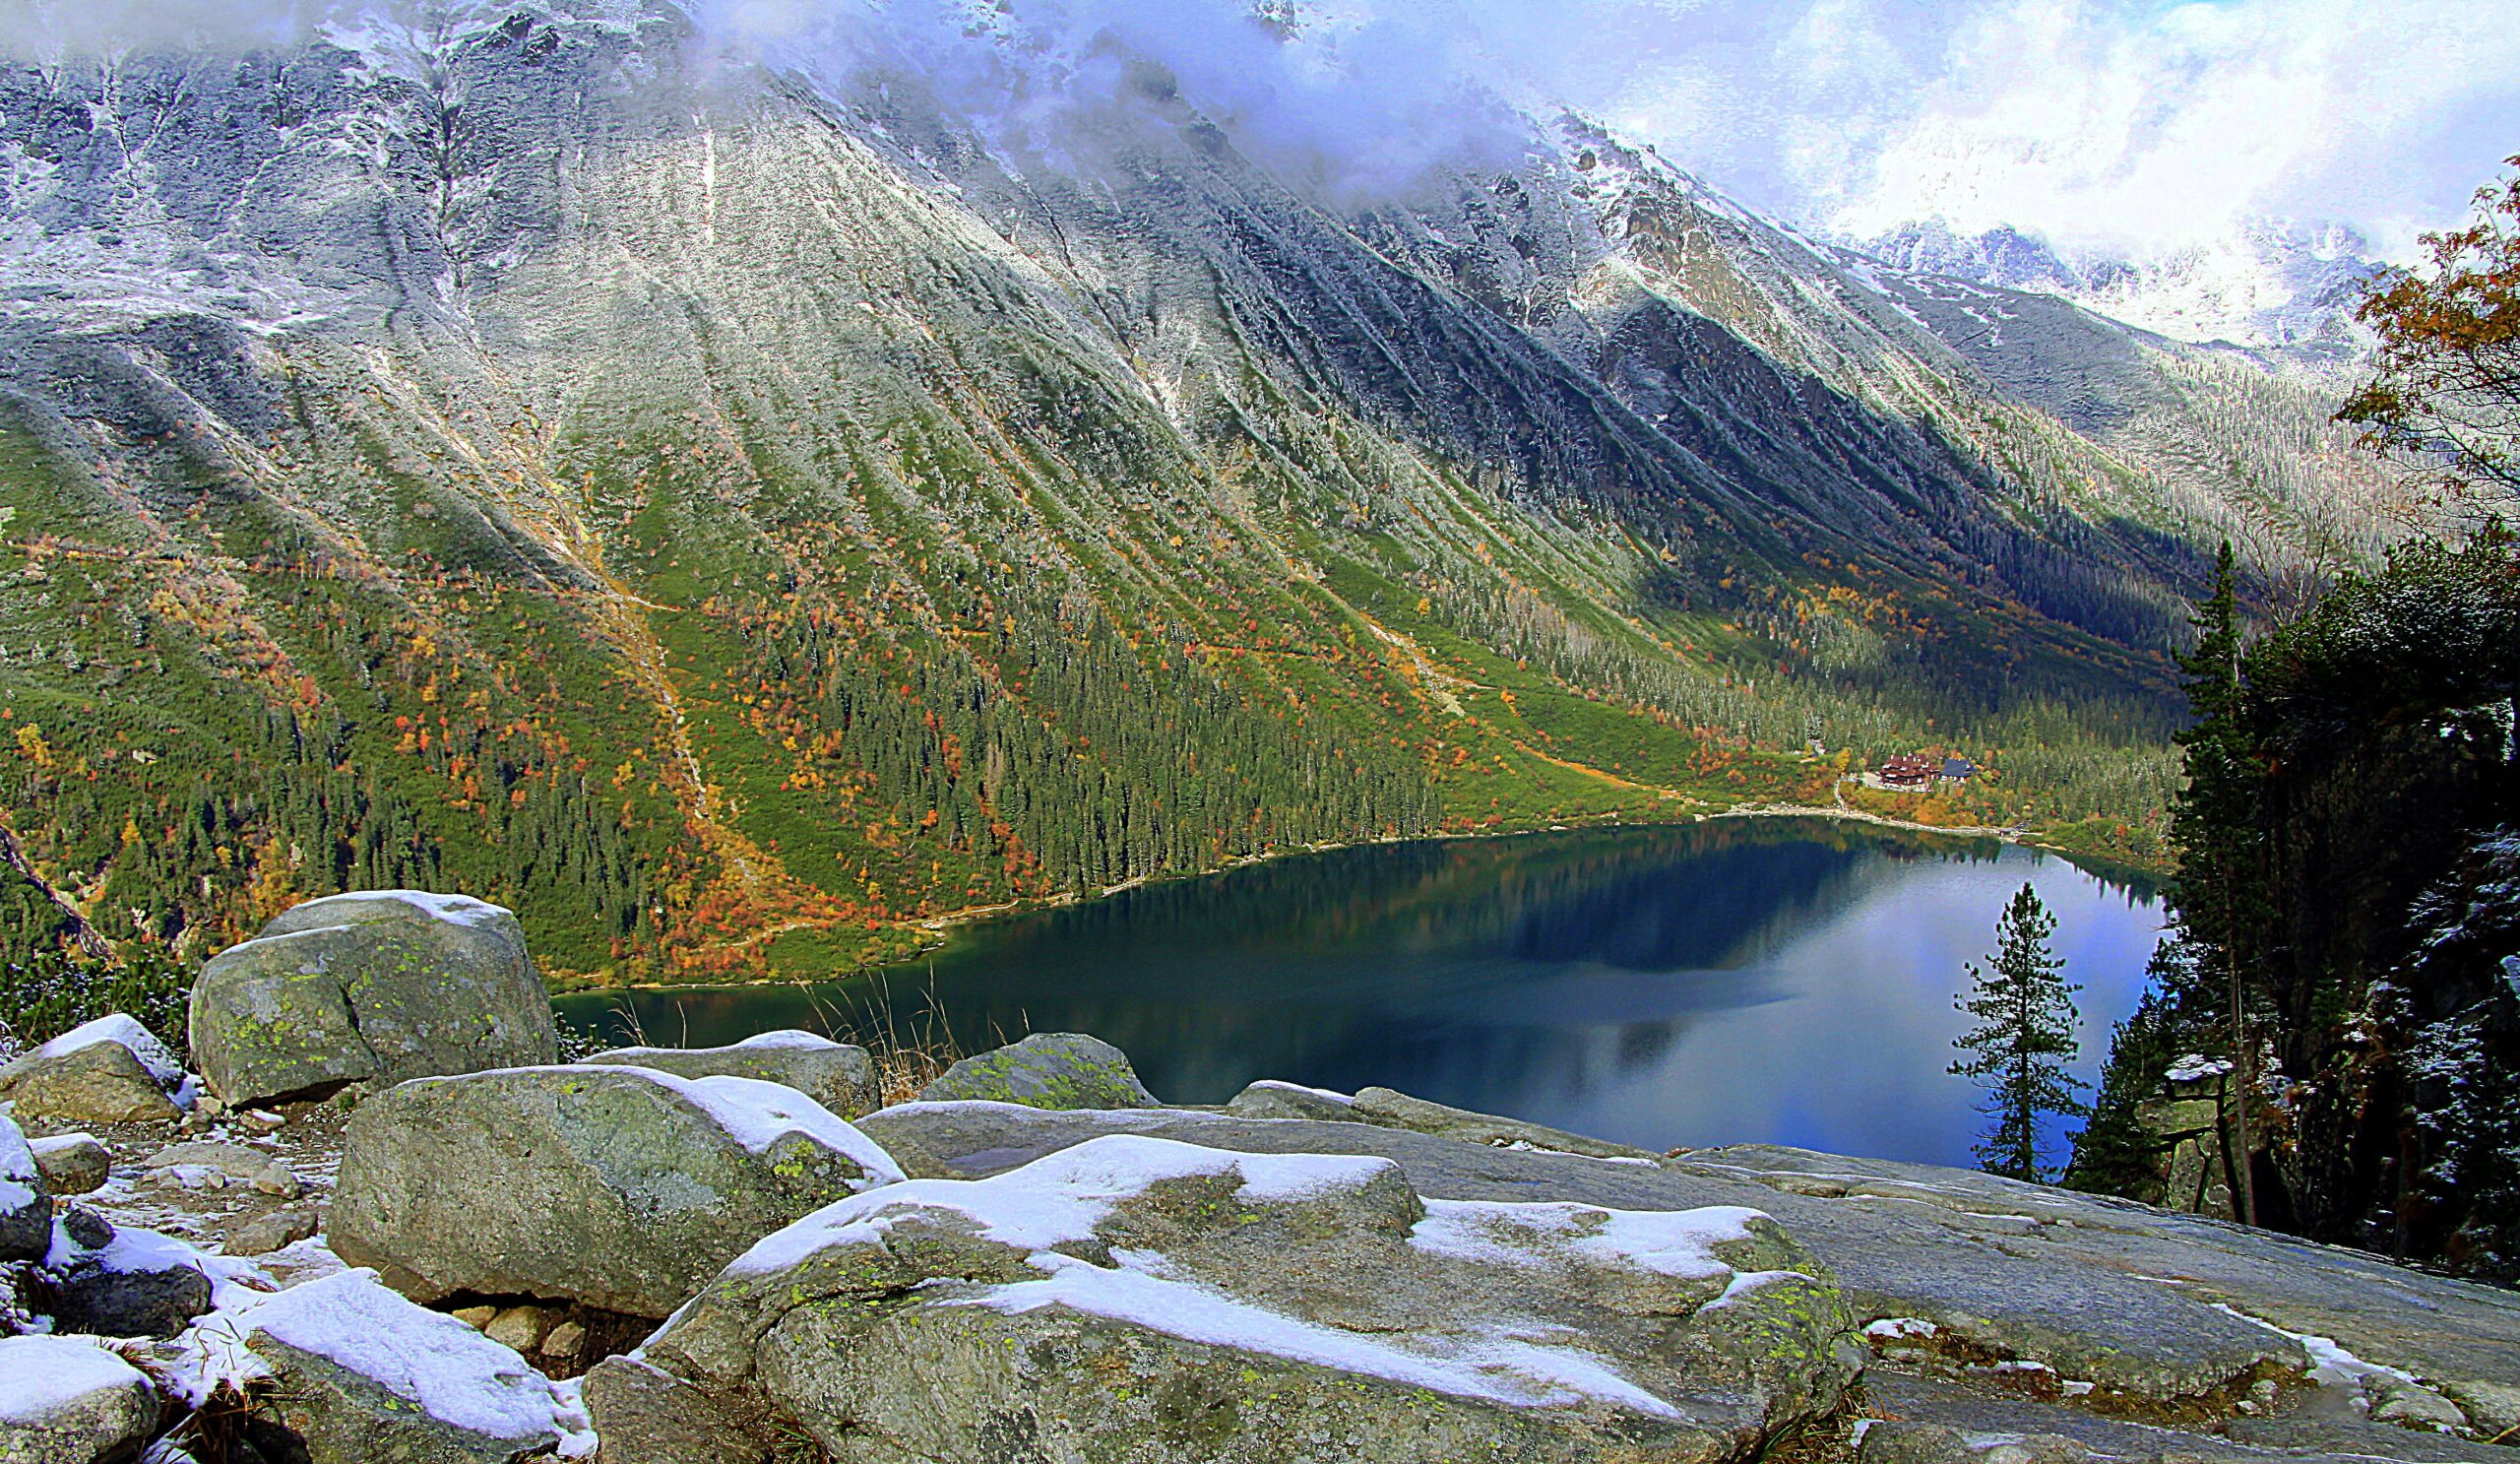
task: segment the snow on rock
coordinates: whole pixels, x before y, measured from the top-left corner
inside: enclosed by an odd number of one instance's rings
[[[12,1461],[128,1457],[126,1452],[144,1440],[158,1419],[158,1405],[149,1377],[101,1343],[74,1337],[27,1336],[0,1339],[0,1456]]]
[[[287,1386],[292,1424],[313,1442],[321,1435],[346,1440],[383,1455],[394,1437],[447,1431],[497,1442],[516,1454],[553,1447],[585,1433],[582,1408],[519,1355],[454,1318],[412,1305],[381,1284],[370,1270],[348,1270],[208,1316],[181,1339],[183,1389],[196,1403],[223,1389],[244,1390],[264,1381]]]
[[[1824,1407],[1855,1369],[1842,1301],[1806,1253],[1758,1212],[1732,1207],[1646,1213],[1580,1204],[1425,1201],[1399,1163],[1384,1156],[1229,1151],[1123,1132],[1093,1138],[981,1180],[915,1179],[839,1201],[755,1243],[650,1339],[642,1359],[668,1379],[617,1377],[622,1397],[595,1390],[597,1427],[670,1403],[675,1382],[730,1402],[756,1383],[806,1427],[916,1433],[927,1457],[987,1458],[983,1438],[959,1451],[925,1438],[930,1421],[1005,1407],[1008,1388],[1059,1432],[1055,1451],[1095,1458],[1145,1429],[1137,1384],[1238,1389],[1256,1429],[1357,1430],[1357,1437],[1429,1430],[1426,1454],[1396,1445],[1372,1457],[1625,1457],[1577,1447],[1613,1416],[1626,1443],[1695,1434],[1709,1452],[1807,1404]],[[981,1376],[959,1359],[1002,1350],[1012,1362]],[[855,1376],[870,1380],[841,1417],[827,1403]],[[1687,1385],[1674,1388],[1670,1358],[1692,1358]],[[1788,1353],[1796,1362],[1773,1379],[1761,1370]]]
[[[945,1210],[968,1219],[980,1237],[1034,1252],[1088,1239],[1120,1200],[1137,1197],[1163,1180],[1234,1174],[1242,1178],[1235,1197],[1246,1201],[1291,1200],[1398,1166],[1388,1159],[1336,1156],[1236,1154],[1165,1139],[1121,1135],[1100,1138],[1046,1156],[1019,1169],[981,1180],[911,1180],[835,1203],[760,1241],[730,1265],[728,1274],[765,1274],[789,1267],[826,1248],[880,1237],[905,1215]]]
[[[37,1057],[62,1056],[100,1043],[115,1043],[130,1050],[148,1072],[169,1091],[179,1088],[187,1079],[183,1063],[154,1035],[133,1017],[117,1013],[97,1018],[42,1045],[30,1055]]]
[[[2176,1058],[2165,1072],[2165,1080],[2174,1083],[2194,1082],[2219,1077],[2233,1070],[2233,1064],[2228,1060],[2210,1057],[2200,1053],[2188,1053]]]
[[[322,916],[329,907],[340,907],[361,902],[392,901],[408,905],[427,917],[469,926],[481,925],[503,919],[515,919],[512,910],[468,896],[403,889],[357,891],[308,900],[292,908],[291,915]],[[316,922],[309,920],[298,922],[300,929]]]
[[[1544,1347],[1497,1331],[1447,1356],[1428,1356],[1368,1336],[1306,1321],[1145,1269],[1160,1258],[1114,1252],[1123,1265],[1109,1270],[1052,1251],[1031,1257],[1047,1278],[993,1288],[982,1296],[944,1303],[1019,1314],[1053,1305],[1203,1344],[1241,1349],[1457,1396],[1520,1407],[1563,1406],[1595,1398],[1658,1417],[1678,1417],[1676,1409],[1623,1376],[1606,1360],[1582,1350]]]

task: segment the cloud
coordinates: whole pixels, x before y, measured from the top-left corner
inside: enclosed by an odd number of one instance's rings
[[[2268,215],[2351,223],[2391,252],[2404,252],[2416,229],[2449,223],[2520,141],[2520,7],[2442,0],[2235,0],[2168,5],[2063,0],[2004,0],[1931,9],[1905,0],[1818,0],[1780,34],[1753,85],[1782,110],[1771,140],[1737,131],[1663,139],[1665,152],[1724,178],[1737,167],[1763,202],[1824,226],[1865,234],[1909,219],[1940,217],[1967,230],[2006,223],[2042,230],[2061,242],[2143,254],[2227,234],[2242,217]],[[1637,77],[1630,95],[1651,125],[1654,79]]]
[[[687,0],[704,27],[730,46],[811,72],[838,91],[878,72],[921,86],[1014,156],[1057,161],[1103,121],[1177,95],[1287,178],[1348,202],[1401,188],[1442,163],[1513,161],[1529,140],[1504,103],[1565,102],[1607,121],[1752,205],[1820,230],[1863,232],[1937,215],[1966,229],[2009,223],[2072,247],[2149,256],[2219,237],[2250,214],[2349,223],[2398,254],[2420,228],[2450,224],[2520,141],[2520,5],[2463,0]],[[381,6],[498,13],[531,0],[0,0],[0,44],[18,51],[206,39],[252,44],[282,40],[321,14]]]

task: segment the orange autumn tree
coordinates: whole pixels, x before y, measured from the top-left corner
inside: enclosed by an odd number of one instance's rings
[[[2336,419],[2363,426],[2365,447],[2414,453],[2454,493],[2520,494],[2520,174],[2476,196],[2477,218],[2467,228],[2423,236],[2428,263],[2421,269],[2392,269],[2376,280],[2358,316],[2380,337],[2370,379],[2340,409]],[[2506,160],[2520,169],[2520,155]]]

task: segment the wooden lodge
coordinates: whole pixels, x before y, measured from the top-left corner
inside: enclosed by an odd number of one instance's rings
[[[1924,788],[1930,786],[1942,769],[1942,760],[1922,754],[1905,754],[1889,758],[1877,771],[1878,781],[1892,788]]]

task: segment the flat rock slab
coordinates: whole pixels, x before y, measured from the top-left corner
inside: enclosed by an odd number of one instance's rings
[[[303,903],[271,922],[257,937],[223,951],[207,965],[192,989],[190,1027],[195,1055],[211,1090],[232,1107],[323,1094],[353,1083],[390,1084],[412,1078],[556,1061],[556,1035],[546,987],[529,958],[521,925],[511,912],[479,901],[410,890],[340,895]]]
[[[1247,1154],[1136,1135],[1107,1135],[980,1181],[907,1181],[834,1205],[759,1242],[644,1347],[645,1361],[704,1395],[800,1427],[837,1458],[997,1464],[1012,1458],[1125,1458],[1147,1464],[1402,1463],[1464,1458],[1637,1464],[1734,1457],[1834,1407],[1861,1362],[1846,1312],[1820,1264],[1764,1215],[1732,1206],[1639,1214],[1585,1205],[1422,1200],[1391,1159]],[[599,1435],[609,1423],[601,1390],[589,1399]]]
[[[350,1117],[330,1214],[330,1241],[346,1260],[378,1268],[392,1286],[420,1302],[436,1302],[458,1294],[567,1300],[639,1317],[663,1318],[753,1241],[823,1205],[902,1177],[876,1144],[794,1089],[738,1077],[684,1079],[639,1067],[568,1066],[515,1069],[408,1082],[361,1105]]]
[[[989,1176],[1104,1133],[1140,1133],[1247,1152],[1384,1155],[1399,1160],[1421,1195],[1455,1199],[1554,1199],[1646,1210],[1728,1204],[1765,1210],[1828,1263],[1859,1320],[1920,1317],[2001,1358],[2034,1362],[2141,1401],[2191,1398],[2244,1383],[2264,1369],[2303,1370],[2310,1361],[2301,1334],[2331,1340],[2366,1362],[2402,1369],[2443,1389],[2460,1380],[2505,1386],[2520,1370],[2520,1296],[2410,1271],[2371,1257],[2207,1220],[1948,1170],[1871,1165],[1792,1151],[1718,1151],[1651,1165],[1468,1143],[1376,1125],[1236,1116],[1175,1110],[1061,1114],[994,1104],[914,1104],[869,1114],[860,1125],[886,1147],[919,1155],[939,1174]]]
[[[1050,1110],[1102,1110],[1156,1107],[1156,1101],[1139,1080],[1126,1054],[1110,1045],[1081,1034],[1035,1034],[1017,1043],[959,1061],[919,1092],[921,1101],[993,1101]]]
[[[588,1063],[646,1067],[682,1077],[736,1076],[776,1083],[797,1089],[840,1117],[854,1118],[881,1106],[881,1092],[873,1061],[866,1050],[799,1031],[779,1031],[761,1034],[734,1045],[708,1049],[628,1048],[605,1051],[585,1059]]]
[[[160,1405],[146,1375],[119,1356],[86,1340],[66,1337],[27,1336],[0,1339],[0,1459],[12,1464],[90,1464],[132,1457],[158,1424]]]

